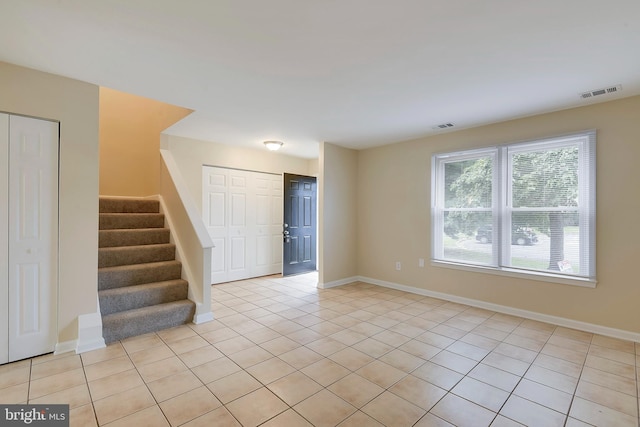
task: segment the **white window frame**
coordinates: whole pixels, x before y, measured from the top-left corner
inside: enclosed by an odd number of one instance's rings
[[[431,214],[432,226],[432,265],[501,275],[589,287],[596,287],[595,208],[595,194],[596,190],[595,169],[595,130],[568,135],[477,149],[437,154],[432,156],[431,192],[432,204]],[[512,155],[518,153],[575,146],[579,147],[578,168],[579,174],[578,207],[557,208],[564,211],[574,210],[578,213],[580,240],[579,254],[581,271],[573,274],[558,273],[510,267],[511,251],[511,213],[515,211],[548,211],[550,208],[514,208],[511,204],[512,178]],[[445,212],[458,210],[479,211],[485,208],[471,208],[457,209],[445,208],[445,189],[444,164],[488,156],[491,156],[493,165],[492,182],[492,207],[485,209],[491,211],[494,234],[492,241],[492,260],[490,264],[477,264],[445,259],[443,241]]]

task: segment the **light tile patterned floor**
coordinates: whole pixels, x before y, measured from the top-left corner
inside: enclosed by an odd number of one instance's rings
[[[638,426],[640,344],[633,343],[362,283],[325,290],[316,289],[316,273],[288,278],[270,277],[213,286],[212,296],[215,321],[200,325],[189,325],[114,343],[106,348],[82,354],[48,355],[0,366],[0,401],[4,403],[70,403],[72,426],[258,426],[506,426]]]

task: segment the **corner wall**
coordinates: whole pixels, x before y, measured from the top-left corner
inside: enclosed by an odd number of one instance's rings
[[[640,139],[638,129],[640,121],[640,96],[541,115],[360,151],[358,158],[358,274],[364,277],[453,295],[632,332],[640,334],[640,294],[638,262],[640,251],[640,228],[637,223],[640,201],[638,186],[640,182]],[[594,289],[443,268],[426,264],[424,268],[418,268],[418,258],[431,259],[431,226],[430,222],[431,156],[436,153],[488,146],[570,133],[588,129],[597,129],[597,285]],[[402,271],[395,271],[395,261],[402,261]]]
[[[360,218],[367,211],[361,211],[357,203],[358,183],[358,151],[340,147],[326,142],[321,144],[319,166],[320,170],[319,189],[319,209],[318,222],[319,244],[319,287],[329,287],[349,283],[355,280],[358,271],[357,260],[357,225]]]
[[[69,342],[78,339],[78,316],[95,313],[97,308],[98,203],[98,115],[99,95],[98,86],[5,63],[0,62],[0,111],[60,121],[59,222],[59,284],[58,343]]]
[[[190,114],[192,110],[107,88],[100,87],[100,134],[100,177],[99,186],[101,195],[114,196],[146,196],[159,194],[160,188],[160,132]]]

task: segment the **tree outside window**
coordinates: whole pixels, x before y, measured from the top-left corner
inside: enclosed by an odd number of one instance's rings
[[[595,134],[591,132],[572,136],[465,152],[449,153],[433,156],[433,193],[434,260],[466,264],[475,264],[501,269],[511,269],[594,278],[595,171]]]

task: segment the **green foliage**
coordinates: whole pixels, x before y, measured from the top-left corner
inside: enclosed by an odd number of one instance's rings
[[[516,153],[511,156],[511,203],[514,208],[557,208],[578,206],[578,146]],[[492,208],[492,188],[493,166],[490,156],[476,159],[447,163],[445,167],[445,208]],[[511,219],[513,229],[520,227],[534,228],[550,237],[550,256],[549,269],[557,269],[556,263],[564,258],[563,226],[577,224],[577,215],[572,212],[515,211]],[[445,215],[445,233],[454,238],[462,234],[470,236],[481,226],[492,225],[491,215],[484,212],[456,211],[448,211]]]
[[[578,206],[578,147],[568,147],[559,149],[542,151],[521,153],[513,155],[512,180],[512,205],[517,208],[536,207],[573,207]],[[543,212],[528,212],[526,213],[514,213],[512,221],[515,226],[523,226],[534,227],[542,233],[551,235],[549,213]],[[576,223],[576,214],[564,214],[567,224]]]
[[[448,163],[445,166],[445,199],[447,208],[490,208],[492,204],[492,160],[488,157],[478,159]],[[475,212],[452,211],[445,214],[444,232],[453,238],[457,238],[458,234],[472,235],[479,226],[491,224],[491,213]]]
[[[561,207],[578,206],[578,147],[569,147],[560,149],[514,154],[512,158],[513,162],[512,184],[513,188],[513,207]]]
[[[490,208],[492,205],[492,162],[490,158],[486,157],[478,159],[445,164],[445,176],[448,181],[445,194],[447,208],[476,208],[481,207]]]

